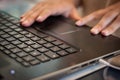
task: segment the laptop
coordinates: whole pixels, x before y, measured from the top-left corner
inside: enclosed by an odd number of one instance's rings
[[[0,80],[59,80],[61,76],[65,75],[78,69],[83,69],[84,67],[97,64],[99,59],[103,58],[106,59],[112,56],[117,55],[120,53],[120,38],[114,37],[115,36],[104,37],[100,35],[92,35],[89,30],[91,28],[85,25],[81,27],[75,26],[73,21],[60,16],[52,17],[50,17],[42,23],[39,23],[35,22],[32,26],[28,28],[22,27],[19,23],[19,19],[18,19],[11,15],[3,11],[0,11]],[[58,75],[60,76],[55,77],[53,76]]]

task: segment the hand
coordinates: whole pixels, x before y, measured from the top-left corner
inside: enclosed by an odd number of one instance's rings
[[[77,12],[76,7],[73,1],[75,0],[44,0],[40,2],[36,5],[29,11],[27,12],[22,16],[20,21],[22,25],[28,27],[34,23],[35,21],[42,22],[48,17],[52,15],[62,15],[66,17],[70,17],[76,20],[79,20],[80,18]]]
[[[85,24],[90,21],[97,19],[100,19],[101,17],[101,19],[98,24],[91,29],[91,33],[96,34],[100,33],[100,31],[102,35],[103,34],[105,36],[107,36],[115,32],[120,26],[120,2],[118,2],[118,3],[108,7],[104,9],[99,10],[95,12],[94,12],[80,20],[75,23],[80,26]]]

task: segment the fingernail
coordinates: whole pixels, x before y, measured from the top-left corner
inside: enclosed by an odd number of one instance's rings
[[[94,34],[98,34],[99,33],[98,29],[91,29],[91,32]]]
[[[41,22],[42,21],[42,17],[40,15],[37,19],[37,21]]]
[[[107,31],[102,31],[102,34],[105,36],[109,36],[109,34],[110,36],[109,31],[105,30]]]
[[[22,21],[22,25],[26,27],[30,26],[30,24],[27,20],[23,22]]]
[[[83,21],[77,21],[75,24],[79,26],[83,25],[82,22]]]

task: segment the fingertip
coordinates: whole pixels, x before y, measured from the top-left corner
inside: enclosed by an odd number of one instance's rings
[[[43,21],[43,17],[41,16],[39,16],[36,20],[36,21],[41,22]]]
[[[89,31],[94,34],[98,34],[99,33],[98,29],[93,28]]]
[[[26,20],[26,21],[21,22],[21,25],[25,27],[28,27],[32,24],[30,22]]]
[[[109,36],[110,34],[110,32],[106,30],[102,31],[101,34],[105,36]]]
[[[79,26],[82,26],[83,24],[81,20],[80,20],[75,23],[75,24]]]

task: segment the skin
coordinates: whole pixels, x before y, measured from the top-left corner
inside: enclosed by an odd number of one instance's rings
[[[108,36],[115,32],[120,26],[120,7],[119,9],[120,2],[117,3],[113,5],[108,7],[94,12],[90,14],[89,15],[82,18],[79,15],[77,11],[76,4],[77,2],[78,4],[80,0],[44,0],[42,1],[41,1],[37,4],[30,10],[24,14],[22,16],[20,21],[23,26],[28,27],[34,23],[35,21],[39,22],[43,22],[46,18],[50,16],[63,15],[63,16],[71,18],[77,21],[76,24],[76,25],[81,26],[87,23],[96,19],[101,19],[98,24],[97,24],[91,29],[91,33],[95,34],[99,34],[100,33],[104,35],[104,36]]]
[[[62,15],[66,17],[69,17],[75,20],[80,20],[80,17],[77,11],[76,5],[79,0],[78,1],[76,0],[77,1],[71,0],[44,0],[42,1],[41,1],[37,4],[30,10],[23,15],[22,16],[20,21],[23,26],[28,27],[34,23],[35,21],[42,22],[48,17],[52,15],[56,16],[57,15]]]
[[[79,26],[81,26],[89,22],[97,19],[101,19],[98,24],[97,24],[91,29],[91,33],[95,34],[99,34],[100,33],[104,35],[104,36],[108,36],[115,32],[120,26],[120,7],[119,9],[120,5],[120,2],[119,2],[115,4],[106,8],[96,11],[92,13],[87,16],[84,17],[80,20],[75,23]]]

